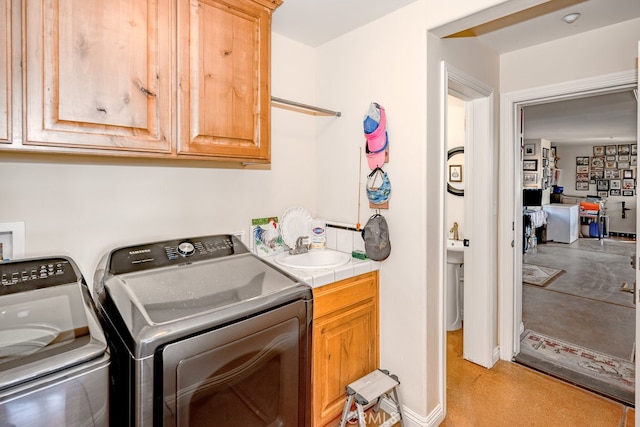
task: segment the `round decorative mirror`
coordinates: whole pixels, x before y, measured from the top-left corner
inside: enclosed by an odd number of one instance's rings
[[[464,196],[464,188],[462,182],[462,165],[453,165],[449,164],[449,171],[447,183],[447,191],[452,194],[458,196]],[[460,146],[452,148],[448,151],[448,163],[455,156],[460,155],[464,155],[464,147]],[[461,184],[458,186],[453,186],[457,181]],[[452,176],[456,177],[452,181]]]

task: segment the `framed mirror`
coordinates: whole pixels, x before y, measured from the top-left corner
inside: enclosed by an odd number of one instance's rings
[[[448,174],[447,187],[447,191],[451,194],[458,196],[464,196],[464,189],[462,177],[462,168],[461,164],[464,162],[459,162],[454,165],[452,164],[451,159],[456,156],[460,155],[464,156],[464,147],[461,146],[450,149],[447,154],[448,158],[448,164],[451,171],[452,166],[456,166],[452,170],[459,172],[459,179],[452,180],[450,174]]]

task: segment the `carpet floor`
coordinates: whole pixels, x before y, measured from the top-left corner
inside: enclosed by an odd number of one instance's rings
[[[521,342],[521,352],[516,357],[517,361],[535,369],[542,371],[569,382],[597,392],[631,406],[635,405],[635,363],[607,354],[588,349],[532,331],[526,331]]]

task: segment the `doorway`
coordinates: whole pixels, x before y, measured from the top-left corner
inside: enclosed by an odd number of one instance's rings
[[[440,287],[440,307],[446,307],[447,263],[447,247],[449,237],[453,237],[452,224],[448,224],[446,193],[447,184],[457,184],[453,187],[460,188],[453,173],[461,173],[464,184],[464,198],[462,218],[463,223],[465,287],[462,293],[464,302],[463,353],[465,359],[488,368],[492,367],[498,359],[496,302],[497,298],[496,279],[497,265],[493,256],[487,258],[486,254],[495,254],[496,213],[494,209],[496,196],[492,184],[495,179],[495,142],[493,136],[493,90],[442,61],[442,93],[443,113],[441,125],[443,130],[441,145],[443,153],[449,153],[447,125],[448,100],[451,95],[464,107],[464,160],[453,165],[452,176],[449,176],[448,155],[442,155],[442,201],[444,258],[442,268],[444,272]],[[446,308],[442,312],[442,359],[446,360]]]
[[[521,351],[514,361],[566,380],[630,405],[634,404],[633,374],[635,359],[635,311],[632,292],[636,274],[629,261],[635,257],[636,203],[634,180],[637,169],[637,102],[632,90],[615,92],[530,105],[523,108],[523,177],[533,177],[533,181],[524,179],[523,200],[524,241],[522,271],[523,322],[525,330],[521,337]],[[567,351],[549,352],[546,345],[562,345]],[[581,354],[593,357],[587,369]],[[607,369],[615,365],[616,376]],[[620,210],[622,205],[628,205],[625,211]]]
[[[501,159],[500,172],[502,177],[500,184],[500,189],[504,218],[514,218],[509,227],[505,227],[505,221],[501,222],[500,237],[502,243],[510,237],[512,248],[523,248],[523,234],[515,230],[523,230],[522,197],[521,149],[525,148],[520,131],[522,124],[521,108],[551,101],[591,96],[634,88],[637,84],[637,76],[634,71],[558,85],[503,95],[502,106],[502,128]],[[509,360],[521,352],[521,338],[526,326],[523,321],[523,287],[518,285],[522,283],[522,268],[524,257],[521,250],[506,250],[501,244],[503,256],[499,256],[501,277],[499,286],[501,295],[500,316],[501,358]],[[633,319],[635,324],[635,313]]]

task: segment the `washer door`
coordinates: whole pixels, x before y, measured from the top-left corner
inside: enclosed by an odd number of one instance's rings
[[[166,346],[163,352],[164,425],[189,426],[210,426],[214,419],[216,426],[245,426],[304,425],[308,378],[306,318],[305,302],[297,302],[261,315]]]

